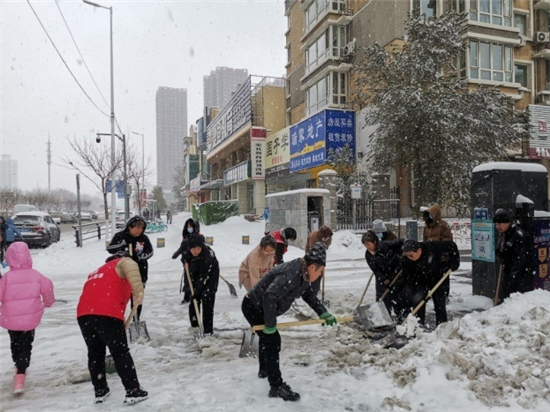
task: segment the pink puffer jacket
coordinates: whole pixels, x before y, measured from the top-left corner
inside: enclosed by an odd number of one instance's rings
[[[32,259],[27,245],[22,242],[15,242],[7,249],[6,260],[11,269],[0,279],[0,326],[9,330],[18,331],[26,331],[35,329],[39,324],[44,311],[44,307],[51,307],[55,300],[52,282],[40,273],[32,268]]]

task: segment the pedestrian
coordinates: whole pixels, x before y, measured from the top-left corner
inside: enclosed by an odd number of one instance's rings
[[[432,241],[453,241],[452,231],[451,231],[450,227],[446,221],[441,218],[441,209],[438,204],[434,204],[427,209],[423,211],[423,219],[425,223],[423,231],[423,242]]]
[[[52,306],[55,301],[53,282],[33,268],[32,258],[27,244],[23,242],[16,242],[6,250],[6,259],[11,269],[0,279],[0,326],[8,330],[10,338],[12,359],[15,365],[15,372],[13,384],[13,394],[23,393],[25,389],[26,372],[30,364],[32,345],[35,335],[35,330],[39,324],[44,313],[44,308]]]
[[[168,224],[172,224],[172,214],[170,210],[168,210],[166,214],[167,225]]]
[[[114,254],[118,252],[128,252],[131,257],[138,265],[142,282],[145,288],[148,278],[148,260],[153,256],[154,252],[152,245],[148,237],[144,232],[146,228],[146,222],[142,216],[133,216],[128,221],[124,230],[116,233],[112,239],[107,249],[109,253]],[[136,313],[137,320],[140,319],[142,308],[140,303]],[[135,303],[132,300],[132,308]]]
[[[403,243],[403,255],[401,259],[401,264],[403,271],[403,276],[407,283],[408,300],[414,308],[426,297],[428,293],[439,281],[449,269],[453,271],[459,268],[460,262],[459,252],[457,246],[454,242],[441,241],[425,242],[420,242],[409,239]],[[446,302],[444,289],[440,287],[432,294],[436,317],[436,326],[447,321]],[[425,324],[425,304],[417,313],[421,325]]]
[[[126,391],[124,404],[132,404],[147,399],[148,393],[140,386],[132,357],[129,350],[124,322],[124,312],[131,295],[135,304],[142,304],[144,296],[144,286],[141,280],[140,270],[137,263],[126,252],[119,252],[107,258],[105,264],[89,274],[83,288],[77,307],[77,320],[88,351],[88,367],[95,394],[95,403],[102,403],[111,394],[106,377],[105,363],[106,347],[108,347],[118,374]]]
[[[160,220],[161,218],[161,210],[159,209],[157,209],[156,214],[156,219]]]
[[[259,378],[267,378],[270,386],[268,396],[280,398],[286,401],[296,401],[300,399],[300,395],[292,390],[289,385],[283,381],[279,363],[279,356],[281,348],[281,338],[277,328],[277,317],[287,312],[295,300],[300,297],[323,319],[327,325],[333,325],[337,323],[336,319],[321,303],[311,288],[311,282],[315,281],[321,274],[326,264],[326,245],[320,242],[314,244],[304,256],[276,266],[264,276],[260,280],[245,296],[242,303],[242,312],[251,326],[264,325],[263,330],[257,332],[259,337]]]
[[[530,250],[528,235],[515,221],[513,214],[511,211],[500,208],[495,213],[493,219],[494,224],[499,236],[496,250],[496,254],[500,263],[502,272],[501,277],[501,290],[497,301],[500,302],[507,298],[513,293],[523,293],[534,290],[534,279],[532,263],[532,250]]]
[[[218,287],[220,271],[218,261],[213,250],[204,243],[204,237],[199,234],[193,234],[187,239],[188,251],[184,252],[182,258],[188,267],[194,293],[190,299],[195,299],[202,318],[202,324],[204,335],[213,335],[213,320],[214,314],[215,296]],[[199,327],[198,315],[193,304],[189,304],[189,314],[190,322],[192,327]]]
[[[276,243],[274,238],[269,235],[262,237],[259,245],[250,252],[240,265],[239,272],[239,286],[241,289],[243,285],[248,292],[267,272],[273,268]]]
[[[287,252],[288,246],[289,241],[295,241],[297,237],[297,233],[295,229],[291,227],[287,227],[271,233],[271,236],[276,240],[275,266],[284,262],[283,255]]]
[[[7,228],[5,231],[5,244],[7,249],[12,243],[14,243],[17,236],[21,239],[23,239],[21,232],[15,225],[14,220],[10,218],[9,217],[6,221]]]
[[[327,250],[330,246],[332,241],[333,232],[330,227],[323,225],[316,231],[311,232],[308,236],[306,241],[305,248],[305,252],[307,253],[312,245],[318,242],[324,243],[327,247]],[[324,270],[321,275],[316,281],[312,283],[312,288],[315,293],[319,292],[322,280],[324,276]]]
[[[200,225],[199,221],[189,218],[185,223],[182,232],[182,241],[180,244],[180,246],[172,256],[172,259],[176,259],[177,257],[181,255],[181,261],[184,268],[185,264],[184,256],[188,256],[183,253],[188,251],[188,247],[187,240],[192,234],[200,234]],[[189,303],[191,299],[191,293],[188,280],[184,269],[182,277],[180,281],[180,292],[184,294],[181,304]]]
[[[365,258],[366,262],[373,273],[375,278],[376,301],[379,301],[390,284],[401,268],[401,262],[403,239],[399,239],[384,241],[380,239],[378,234],[373,230],[368,230],[362,237],[362,242],[366,249]],[[393,310],[398,323],[402,321],[407,316],[408,306],[406,296],[406,283],[401,276],[395,283],[390,291],[384,299],[385,306],[390,314]]]
[[[145,208],[144,213],[143,211],[143,216],[146,221],[148,221],[150,217],[150,213],[148,209],[149,208]]]
[[[373,221],[373,226],[372,230],[376,233],[380,240],[384,241],[397,239],[397,237],[391,230],[387,229],[387,228],[384,222],[380,219],[377,219]]]
[[[0,264],[3,264],[5,251],[7,247],[6,244],[6,232],[8,228],[8,226],[3,216],[0,216]]]

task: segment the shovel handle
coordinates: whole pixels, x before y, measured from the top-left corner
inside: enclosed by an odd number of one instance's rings
[[[368,289],[372,279],[374,275],[374,272],[372,272],[371,276],[370,276],[366,286],[363,293],[357,306],[361,306],[361,304]]]
[[[125,331],[126,330],[128,329],[132,319],[133,319],[137,311],[139,305],[135,304],[132,308],[130,313],[124,324]]]
[[[284,328],[288,327],[306,325],[319,324],[323,324],[327,321],[324,319],[312,319],[310,320],[281,323],[277,324],[277,328]],[[353,321],[353,316],[346,316],[344,317],[336,318],[337,322],[341,323]],[[259,331],[264,329],[265,325],[256,325],[252,327],[253,332]]]
[[[438,282],[429,292],[427,296],[417,305],[411,313],[412,316],[414,316],[433,294],[451,273],[452,271],[453,270],[449,269]],[[406,325],[407,319],[405,319],[402,325],[404,326]]]
[[[402,273],[402,268],[396,275],[391,282],[381,297],[380,300],[383,301],[395,283],[399,277]]]
[[[500,264],[499,274],[497,282],[497,286],[495,295],[494,300],[494,306],[496,306],[499,304],[500,288],[501,290],[502,276],[503,266],[504,265]]]
[[[191,293],[193,297],[193,303],[195,311],[195,315],[197,318],[197,322],[199,326],[200,334],[201,338],[203,335],[203,330],[201,314],[198,306],[196,298],[194,296],[194,290],[188,267],[188,263],[185,263],[185,270],[188,280]]]

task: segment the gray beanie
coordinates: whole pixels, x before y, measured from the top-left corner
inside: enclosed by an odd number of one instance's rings
[[[317,242],[313,244],[304,257],[308,265],[314,263],[324,266],[326,266],[326,252],[327,248],[325,244],[321,242]]]
[[[373,228],[372,230],[377,233],[387,232],[387,228],[385,224],[382,220],[378,219],[377,219],[373,221]]]

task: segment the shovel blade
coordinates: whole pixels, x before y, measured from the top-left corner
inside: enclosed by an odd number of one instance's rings
[[[238,297],[237,292],[233,284],[229,283],[228,284],[229,290],[231,295],[235,297]]]
[[[129,334],[131,343],[138,341],[150,341],[150,336],[148,332],[147,326],[145,321],[139,321],[137,322],[132,322],[129,327]]]
[[[259,337],[254,333],[250,330],[245,330],[239,354],[239,358],[258,356],[259,350]]]
[[[385,327],[394,325],[395,323],[391,315],[388,311],[383,301],[379,301],[372,304],[357,307],[354,316],[354,320],[360,325],[367,330]]]

